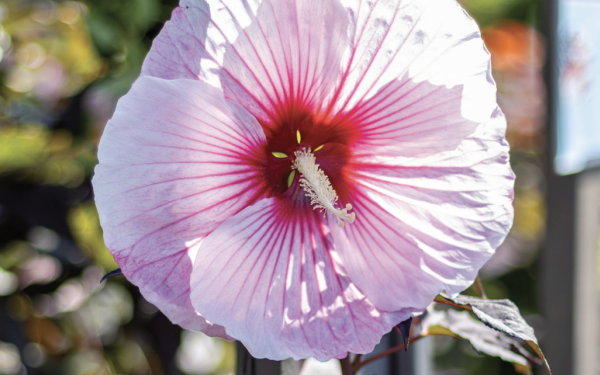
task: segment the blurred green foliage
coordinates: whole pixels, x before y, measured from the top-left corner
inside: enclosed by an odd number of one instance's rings
[[[181,328],[172,324],[139,294],[138,290],[121,277],[102,284],[98,283],[103,274],[118,267],[104,244],[97,212],[93,202],[90,181],[95,166],[97,143],[119,97],[125,94],[139,73],[142,62],[154,38],[176,5],[176,1],[143,0],[78,2],[70,1],[7,0],[0,3],[0,356],[0,373],[5,374],[167,374],[197,373],[210,374],[231,373],[235,348],[230,342],[211,340],[206,342],[182,333]],[[204,349],[214,357],[200,370],[189,354]]]
[[[533,26],[537,25],[540,17],[540,13],[543,2],[542,0],[460,0],[461,3],[482,28],[493,26],[507,19],[517,20],[531,24]]]

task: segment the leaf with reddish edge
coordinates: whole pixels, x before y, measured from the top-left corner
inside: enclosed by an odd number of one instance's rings
[[[536,358],[524,348],[523,342],[512,337],[507,334],[491,329],[473,318],[466,311],[460,312],[453,310],[439,311],[430,306],[427,310],[427,314],[422,321],[422,327],[421,336],[448,336],[467,340],[477,353],[498,357],[505,361],[513,363],[517,372],[523,374],[531,374],[531,363],[541,364],[540,360]]]
[[[549,373],[552,374],[549,365],[539,346],[532,327],[527,324],[521,315],[517,306],[511,301],[507,299],[497,300],[482,300],[477,298],[459,295],[455,297],[450,297],[442,293],[433,300],[439,303],[450,305],[460,309],[470,311],[482,322],[487,326],[510,336],[522,340],[530,346],[543,361]]]

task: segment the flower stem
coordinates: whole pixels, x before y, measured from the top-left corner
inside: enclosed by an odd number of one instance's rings
[[[361,362],[356,363],[353,370],[357,372],[361,368],[366,365],[377,360],[404,349],[404,344],[402,343],[385,351],[368,358]],[[410,340],[410,343],[413,343],[426,336],[416,336]]]
[[[339,360],[341,365],[342,375],[354,375],[355,373],[353,370],[353,366],[350,361],[350,356],[348,352],[348,355],[344,358]]]

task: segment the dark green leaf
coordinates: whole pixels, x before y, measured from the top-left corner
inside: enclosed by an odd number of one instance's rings
[[[440,294],[435,298],[435,302],[451,305],[461,309],[471,311],[482,322],[489,327],[513,337],[525,341],[538,355],[543,361],[549,373],[551,373],[549,365],[544,356],[539,346],[532,327],[528,325],[522,317],[517,306],[511,301],[506,299],[498,300],[486,300],[460,295],[452,298],[444,294]]]
[[[459,312],[454,310],[438,311],[431,307],[427,309],[427,314],[422,321],[422,336],[429,336],[433,335],[454,337],[468,340],[471,345],[478,353],[498,357],[505,361],[513,363],[516,371],[522,374],[531,374],[531,362],[542,364],[542,363],[524,348],[524,343],[504,333],[491,329],[477,320],[473,319],[467,311]]]

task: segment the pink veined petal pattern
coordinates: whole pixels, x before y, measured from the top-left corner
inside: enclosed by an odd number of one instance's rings
[[[221,92],[202,82],[185,80],[169,81],[149,77],[138,79],[130,93],[119,102],[115,115],[108,125],[100,145],[99,163],[93,180],[98,208],[105,235],[105,241],[126,277],[138,286],[148,300],[159,307],[174,322],[186,328],[201,330],[216,336],[228,337],[222,327],[214,327],[197,314],[190,301],[189,280],[196,251],[203,238],[229,216],[259,198],[261,184],[256,171],[242,160],[253,155],[265,136],[256,121],[237,105],[225,101]],[[188,93],[184,98],[180,97],[181,92]]]
[[[392,313],[380,313],[349,280],[339,259],[334,242],[326,226],[322,226],[314,217],[320,215],[309,208],[298,214],[290,214],[289,203],[276,197],[261,201],[227,220],[209,236],[200,249],[192,278],[192,299],[196,308],[212,321],[226,325],[228,333],[242,341],[254,356],[281,360],[290,357],[297,359],[313,356],[320,360],[345,357],[348,352],[370,352],[384,334],[400,321],[409,318],[413,311],[409,309]]]
[[[254,356],[274,359],[315,357],[320,360],[345,357],[346,352],[367,353],[394,324],[421,312],[442,289],[455,294],[467,287],[507,234],[512,221],[512,175],[504,139],[505,119],[496,104],[489,57],[476,25],[454,0],[183,0],[154,42],[142,68],[142,76],[119,104],[101,142],[94,187],[106,243],[127,277],[175,323],[212,335],[240,339]],[[299,172],[286,191],[295,150],[324,146],[315,156],[339,196],[340,207],[351,202],[357,220],[340,228],[335,217],[314,211],[299,185]],[[288,152],[288,158],[276,159],[271,152]]]
[[[346,46],[348,23],[347,12],[337,0],[304,1],[286,0],[273,1],[219,0],[199,1],[183,0],[181,4],[154,43],[142,69],[142,74],[170,79],[177,78],[196,78],[222,88],[228,96],[241,104],[259,120],[265,121],[275,118],[296,102],[311,106],[320,106],[330,92],[339,74],[341,58]]]
[[[430,303],[432,296],[443,290],[451,294],[459,293],[473,283],[478,271],[502,242],[512,223],[512,192],[513,178],[508,161],[507,146],[504,140],[505,119],[498,108],[489,122],[476,133],[462,142],[457,150],[420,158],[399,161],[397,157],[365,155],[356,157],[351,167],[354,181],[351,201],[362,203],[355,205],[355,211],[360,220],[342,230],[332,225],[333,236],[340,249],[340,255],[351,279],[368,297],[373,304],[384,311],[394,311],[407,306],[422,306]],[[415,289],[417,293],[406,293]]]

